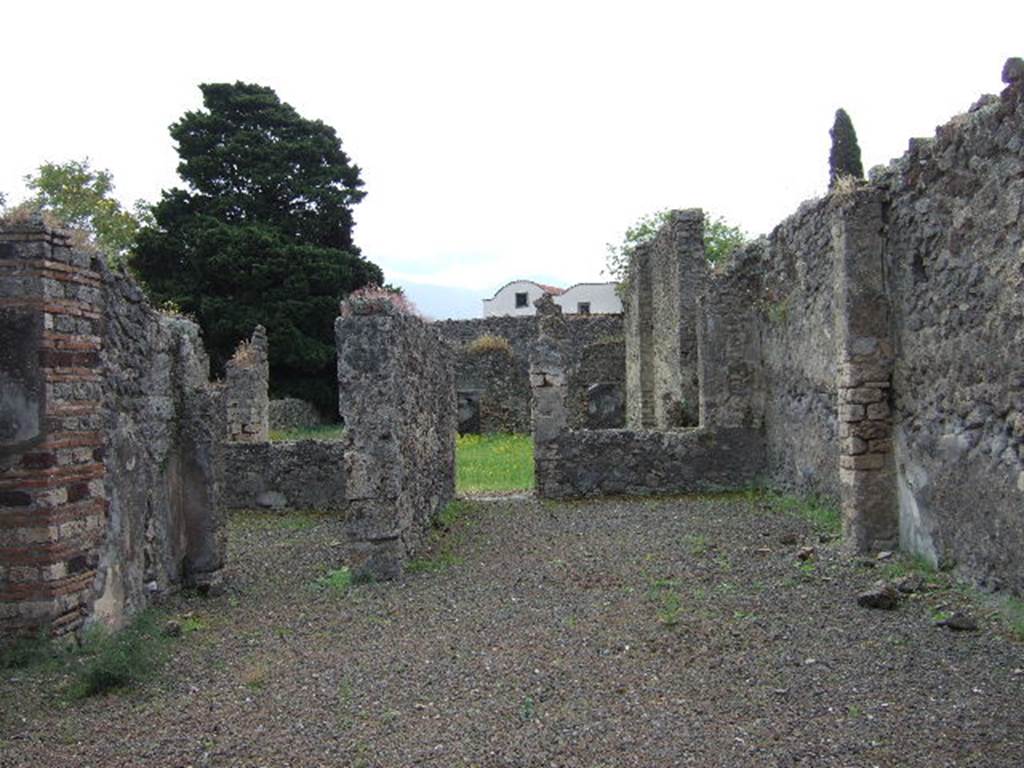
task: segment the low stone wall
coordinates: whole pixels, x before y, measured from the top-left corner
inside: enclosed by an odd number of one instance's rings
[[[342,305],[342,315],[336,322],[340,412],[345,422],[348,447],[345,456],[349,505],[347,523],[349,560],[357,570],[381,579],[400,575],[405,561],[418,551],[435,516],[454,497],[454,450],[456,426],[456,405],[451,349],[441,339],[435,327],[401,311],[387,300],[349,300]]]
[[[536,464],[537,492],[542,498],[562,499],[609,495],[658,495],[720,491],[754,486],[761,478],[764,454],[763,435],[757,430],[741,428],[712,430],[697,428],[665,431],[647,430],[566,430],[546,444]]]
[[[303,440],[292,442],[234,443],[226,445],[224,451],[224,483],[222,502],[227,509],[312,509],[343,512],[347,506],[345,460],[346,445],[344,441],[323,441]]]
[[[306,429],[316,427],[326,423],[321,417],[313,404],[297,398],[283,398],[269,401],[269,430],[285,431],[297,429]]]

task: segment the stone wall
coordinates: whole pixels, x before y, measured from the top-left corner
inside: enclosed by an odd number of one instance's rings
[[[748,247],[738,258],[749,272],[761,275],[761,288],[754,302],[761,314],[760,321],[764,391],[764,418],[767,478],[772,487],[839,500],[840,491],[836,468],[839,445],[836,387],[837,358],[834,289],[835,266],[831,228],[832,216],[827,200],[808,202],[778,226],[764,239]]]
[[[454,440],[456,428],[455,397],[451,349],[439,337],[436,326],[404,313],[385,300],[354,302],[350,300],[342,305],[342,315],[336,322],[340,411],[346,425],[346,490],[348,497],[349,556],[354,567],[379,579],[399,575],[405,561],[417,552],[434,517],[454,496]]]
[[[466,424],[473,423],[477,432],[528,432],[531,425],[529,373],[529,360],[538,342],[538,319],[536,315],[520,317],[500,316],[476,319],[439,321],[433,324],[452,350],[455,362],[455,383]],[[592,362],[582,367],[572,385],[579,408],[574,413],[574,423],[583,423],[587,418],[590,393],[595,397],[594,410],[604,415],[594,425],[623,426],[623,417],[609,405],[619,398],[624,398],[623,372],[624,350],[615,344],[623,338],[623,321],[620,315],[572,315],[566,317],[568,339],[567,352],[577,359],[587,358]],[[510,355],[497,350],[481,351],[473,350],[473,342],[485,336],[495,336],[508,342]],[[604,384],[594,391],[591,386]]]
[[[14,635],[44,629],[59,635],[100,619],[115,626],[154,596],[187,582],[206,588],[217,580],[223,561],[223,525],[217,510],[218,447],[224,427],[219,392],[207,383],[208,364],[193,323],[160,315],[146,305],[137,286],[125,275],[111,273],[97,254],[73,250],[65,237],[33,221],[0,231],[0,323],[6,336],[0,371],[0,635]]]
[[[270,399],[268,410],[269,429],[283,431],[313,428],[325,423],[313,404],[307,401],[295,398]]]
[[[267,336],[265,328],[261,325],[256,327],[250,340],[241,343],[225,367],[224,396],[227,426],[227,440],[237,442],[266,442],[269,438],[269,369]]]
[[[1024,140],[1024,61],[1008,61],[1004,92],[983,99],[939,130],[933,140],[913,140],[906,156],[873,173],[871,182],[844,181],[827,198],[806,203],[767,237],[749,245],[707,277],[696,314],[702,429],[713,433],[740,424],[763,433],[765,482],[772,487],[822,495],[842,503],[845,544],[857,552],[899,547],[922,554],[938,565],[952,565],[985,586],[1024,592],[1024,414]],[[657,283],[673,285],[686,270],[654,265],[651,247],[637,252],[626,319],[629,422],[656,426],[657,387],[657,343],[671,355],[675,337],[659,340]],[[598,481],[585,480],[588,465],[612,448],[590,449],[596,438],[561,426],[547,437],[547,455],[573,457],[552,487],[584,493]],[[648,451],[674,450],[626,433],[619,440],[636,448],[620,456],[642,470],[653,463]],[[702,459],[683,452],[681,473]]]
[[[761,473],[764,453],[762,432],[747,422],[678,430],[574,429],[570,423],[573,406],[569,384],[580,362],[568,353],[566,322],[553,302],[537,303],[541,337],[531,362],[531,383],[533,392],[535,477],[538,496],[546,498],[575,498],[609,494],[650,495],[721,490],[752,486]],[[728,322],[704,328],[704,341],[723,350],[719,359],[729,369],[732,357],[748,354],[744,346],[727,344],[721,336],[736,326]]]
[[[277,510],[292,509],[305,510],[316,509],[342,513],[347,507],[345,461],[346,444],[343,440],[335,441],[303,440],[291,442],[233,443],[225,446],[224,463],[225,484],[222,499],[223,506],[228,509],[254,509],[265,508]]]
[[[1024,324],[1024,87],[1019,60],[1016,80],[1011,62],[1004,73],[1007,86],[1000,96],[988,96],[938,130],[934,139],[911,141],[909,153],[877,177],[875,185],[885,196],[885,269],[893,321],[895,354],[891,403],[894,411],[894,462],[901,545],[942,564],[954,564],[988,588],[1007,587],[1024,594]]]
[[[625,306],[627,319],[627,377],[633,380],[627,394],[627,422],[631,428],[668,428],[696,424],[699,392],[696,323],[697,300],[706,280],[707,269],[703,241],[703,213],[699,210],[674,211],[652,241],[639,249],[630,266]]]

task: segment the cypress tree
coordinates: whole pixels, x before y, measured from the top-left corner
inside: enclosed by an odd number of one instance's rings
[[[861,154],[856,135],[851,119],[844,109],[840,108],[836,111],[834,124],[830,131],[831,141],[831,147],[829,160],[830,170],[830,189],[834,187],[839,178],[849,176],[859,180],[865,178],[861,158]]]

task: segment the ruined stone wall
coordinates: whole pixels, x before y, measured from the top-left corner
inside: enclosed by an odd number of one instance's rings
[[[432,324],[452,349],[455,361],[455,384],[460,400],[461,422],[476,425],[463,431],[498,432],[528,432],[531,424],[530,401],[529,360],[538,342],[538,317],[532,315],[520,317],[492,317],[476,319],[439,321]],[[617,412],[608,413],[608,402],[617,396],[603,390],[618,389],[623,364],[613,356],[620,350],[613,344],[623,338],[623,321],[621,315],[574,315],[566,317],[567,351],[574,359],[595,358],[594,362],[584,368],[594,376],[581,372],[573,382],[574,396],[581,403],[577,417],[581,420],[587,409],[586,399],[592,385],[604,383],[608,385],[594,394],[602,401],[594,406],[605,414],[604,423],[622,426],[623,422]],[[508,341],[511,354],[471,351],[472,342],[485,335],[494,336]],[[597,364],[597,356],[607,361],[610,367],[603,370]],[[595,345],[605,345],[598,349],[591,349]]]
[[[887,285],[892,304],[895,351],[892,404],[895,416],[895,454],[901,545],[942,564],[956,564],[967,574],[991,588],[1007,587],[1024,594],[1024,325],[1024,80],[1016,79],[997,97],[984,97],[970,111],[939,128],[934,139],[912,141],[908,154],[880,175],[875,185],[887,196],[885,262]]]
[[[221,504],[228,509],[282,509],[344,511],[347,506],[345,461],[346,441],[335,441],[304,440],[291,442],[235,443],[224,446],[224,487]]]
[[[577,359],[569,362],[571,372],[567,380],[568,423],[571,428],[600,429],[614,429],[623,427],[625,423],[625,343],[622,337],[607,336],[579,349]]]
[[[317,427],[325,423],[313,404],[307,401],[296,398],[283,398],[269,401],[268,413],[269,429],[282,431]]]
[[[228,440],[238,442],[266,442],[269,438],[269,366],[266,330],[263,326],[257,326],[250,340],[241,343],[225,367],[224,397],[225,403]]]
[[[650,495],[721,490],[751,486],[762,471],[764,450],[761,430],[746,424],[671,430],[573,429],[570,416],[574,407],[569,384],[580,362],[568,352],[566,323],[556,304],[537,305],[540,313],[540,339],[531,362],[531,383],[533,392],[535,477],[537,492],[542,498],[575,498],[602,495]],[[733,326],[723,323],[705,328],[705,340],[723,350],[720,360],[730,367],[730,356],[748,354],[743,345],[727,345],[719,337]]]
[[[749,246],[741,258],[746,257],[749,269],[761,273],[761,291],[755,302],[761,313],[761,342],[763,367],[767,481],[773,486],[801,493],[818,494],[837,502],[840,494],[837,469],[839,442],[836,390],[837,354],[835,332],[834,278],[835,268],[831,227],[832,215],[826,200],[807,203],[773,230],[767,239]]]
[[[217,582],[224,561],[226,529],[219,502],[220,483],[218,473],[225,428],[222,391],[208,383],[209,364],[195,323],[155,312],[146,302],[139,287],[125,275],[104,270],[104,316],[102,385],[104,413],[104,464],[109,516],[96,586],[95,617],[114,625],[148,604],[148,600],[183,583],[205,588]]]
[[[347,523],[351,563],[359,570],[381,579],[400,574],[404,562],[417,551],[434,517],[454,496],[455,394],[451,350],[439,336],[436,328],[382,300],[377,302],[345,303],[336,325],[340,411],[346,425],[346,490],[349,503]]]
[[[206,384],[207,363],[194,324],[162,316],[146,306],[137,287],[126,276],[111,273],[97,254],[73,250],[65,237],[33,222],[0,231],[0,324],[6,337],[0,370],[0,634],[10,635],[44,629],[59,635],[99,619],[115,625],[155,595],[186,581],[206,586],[216,579],[223,561],[222,525],[216,511],[217,447],[224,429],[218,393]]]
[[[703,214],[698,208],[684,211],[674,211],[652,241],[638,249],[632,260],[625,302],[628,393],[627,422],[632,428],[667,428],[696,425],[699,395],[697,347],[697,299],[708,275],[703,242]]]

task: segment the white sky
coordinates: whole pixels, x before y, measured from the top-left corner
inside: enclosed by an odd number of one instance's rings
[[[1024,2],[714,2],[441,2],[220,2],[78,2],[5,4],[0,20],[5,77],[0,96],[0,188],[14,202],[24,194],[20,178],[43,162],[91,157],[94,167],[112,170],[120,198],[156,200],[161,190],[177,184],[177,156],[166,128],[187,110],[202,106],[197,83],[241,80],[269,86],[303,115],[335,126],[350,157],[362,168],[368,196],[356,209],[356,241],[392,282],[411,281],[475,289],[482,297],[516,276],[563,284],[601,279],[605,246],[642,214],[665,207],[705,207],[756,234],[768,230],[827,185],[828,130],[839,105],[851,113],[867,168],[904,153],[909,137],[933,135],[935,126],[967,108],[981,93],[999,92],[1001,63],[1011,55],[1024,55]]]

